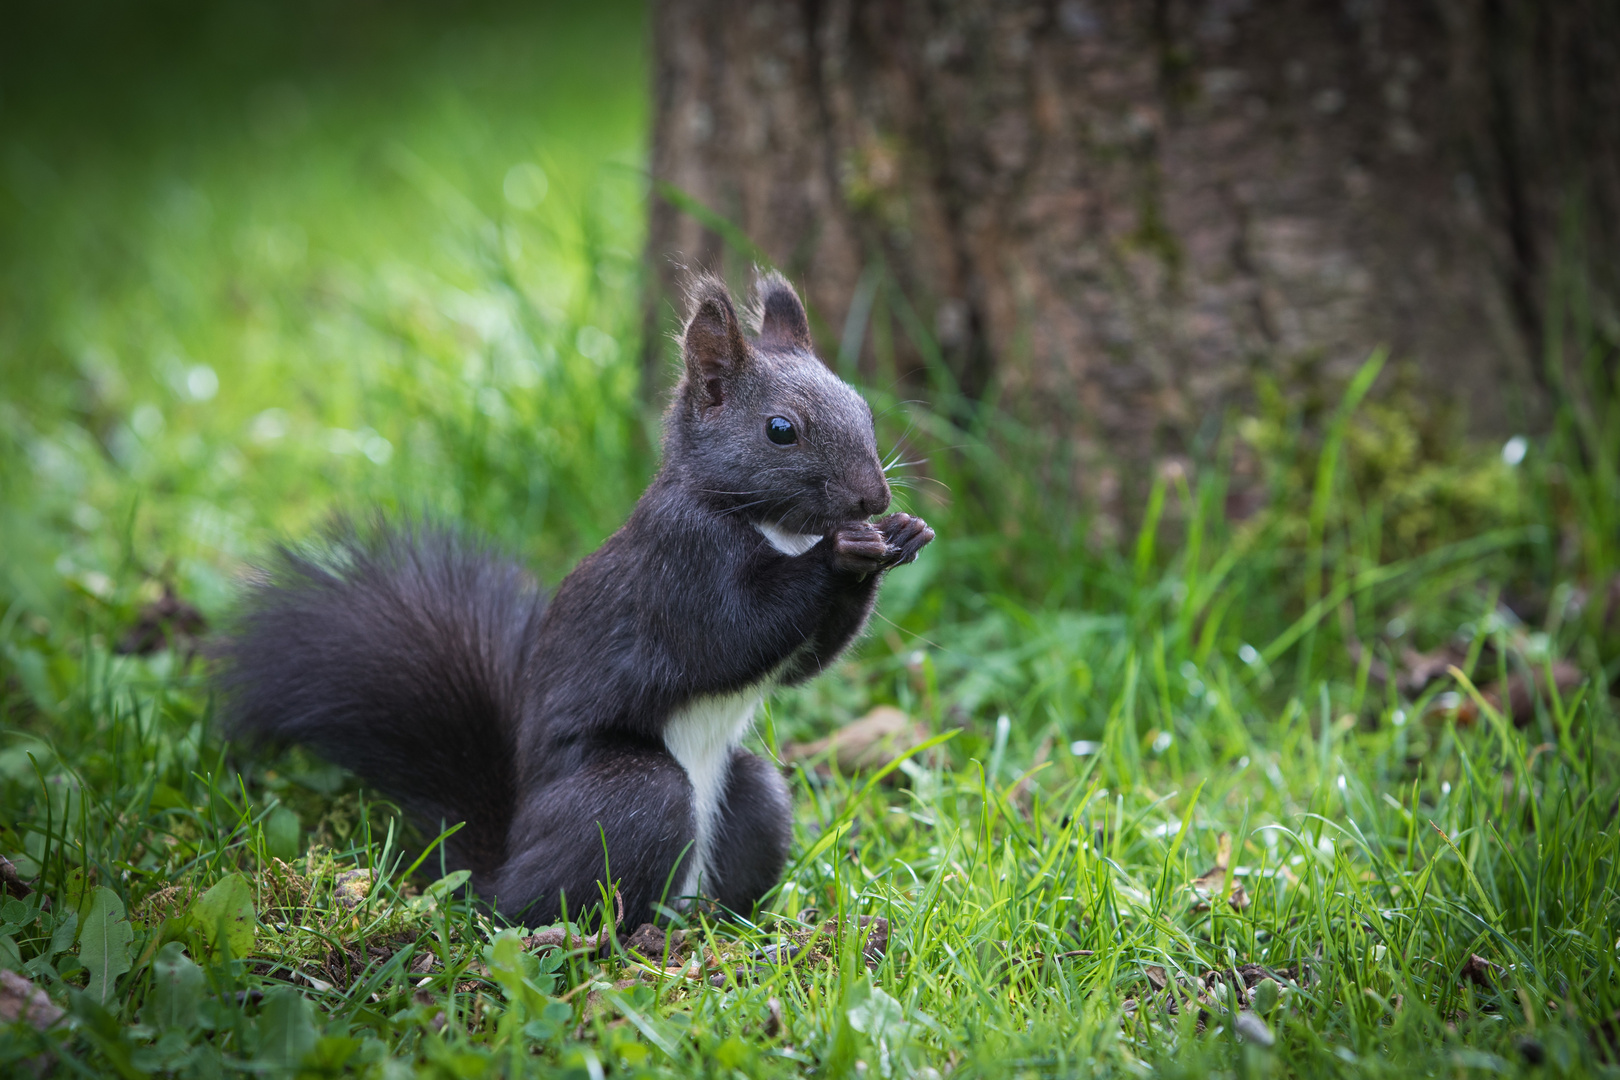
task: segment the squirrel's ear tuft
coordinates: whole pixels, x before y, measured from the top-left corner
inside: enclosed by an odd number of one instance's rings
[[[705,406],[722,404],[725,396],[725,383],[743,370],[748,361],[748,349],[737,313],[727,288],[722,280],[712,275],[701,275],[693,280],[688,292],[690,313],[683,336],[683,352],[689,390]]]
[[[759,315],[759,337],[763,343],[813,350],[805,308],[789,282],[778,271],[763,273],[755,287],[755,301]]]

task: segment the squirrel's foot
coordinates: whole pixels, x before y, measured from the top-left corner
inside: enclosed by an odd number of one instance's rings
[[[864,520],[848,522],[839,526],[832,535],[834,565],[838,570],[864,577],[885,567],[890,554],[890,547],[883,532],[875,525]]]
[[[880,519],[877,526],[884,536],[888,549],[884,562],[885,568],[909,563],[914,561],[921,549],[935,538],[935,532],[923,519],[906,513],[897,512]]]

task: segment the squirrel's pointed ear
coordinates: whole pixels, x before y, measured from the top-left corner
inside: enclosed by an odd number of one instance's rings
[[[722,404],[725,396],[725,383],[743,370],[748,361],[748,349],[734,304],[724,283],[716,277],[705,275],[695,280],[689,292],[691,311],[683,336],[683,353],[689,391],[705,406]]]
[[[755,289],[760,326],[759,339],[765,343],[813,350],[805,308],[789,282],[779,273],[772,271],[762,275]]]

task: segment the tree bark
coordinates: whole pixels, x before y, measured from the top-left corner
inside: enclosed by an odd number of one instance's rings
[[[1611,269],[1620,239],[1620,6],[1607,1],[1421,0],[1411,3],[1214,0],[999,2],[984,0],[666,0],[655,7],[652,258],[659,267],[648,327],[670,325],[680,266],[720,269],[739,284],[753,258],[777,263],[806,293],[821,350],[874,376],[906,375],[937,359],[971,396],[994,387],[1070,428],[1083,446],[1138,459],[1180,451],[1251,383],[1253,370],[1348,372],[1380,344],[1419,367],[1434,392],[1462,402],[1476,431],[1535,426],[1545,405],[1541,347],[1560,228],[1584,237],[1594,265]],[[649,383],[665,381],[664,334],[649,333]]]

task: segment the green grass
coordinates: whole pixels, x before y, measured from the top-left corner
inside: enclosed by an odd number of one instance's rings
[[[920,462],[898,494],[940,531],[918,563],[893,574],[867,641],[835,674],[771,701],[755,739],[763,750],[822,734],[877,704],[897,705],[949,740],[880,781],[797,768],[794,860],[781,888],[752,920],[690,919],[699,962],[671,975],[617,950],[531,953],[441,883],[434,851],[350,779],[296,753],[269,762],[238,757],[213,736],[203,667],[179,647],[137,657],[115,649],[142,609],[169,588],[214,619],[228,611],[233,579],[276,538],[303,535],[334,509],[432,510],[499,536],[553,582],[622,520],[655,464],[656,422],[638,397],[645,87],[641,14],[606,6],[588,14],[475,9],[452,33],[423,11],[342,24],[353,53],[305,56],[274,18],[261,33],[213,27],[240,63],[166,54],[163,34],[108,39],[109,71],[145,89],[114,100],[45,78],[5,88],[0,139],[0,848],[36,891],[0,905],[0,967],[23,970],[68,1016],[48,1032],[0,1027],[0,1073],[54,1054],[58,1075],[522,1075],[1233,1075],[1614,1073],[1620,1002],[1615,631],[1602,592],[1616,570],[1620,398],[1610,382],[1615,337],[1566,294],[1570,386],[1556,425],[1512,468],[1386,365],[1374,392],[1279,375],[1178,468],[1162,469],[1135,522],[1108,521],[1073,501],[1075,463],[1064,440],[926,387],[922,404],[870,386],[884,442]],[[1474,701],[1472,686],[1572,659],[1585,681],[1543,695],[1523,728]],[[1375,675],[1403,653],[1452,644],[1466,673],[1409,694]],[[1254,1007],[1270,1046],[1211,975],[1254,963],[1286,980]],[[873,964],[861,957],[856,917],[888,919],[889,947]],[[917,325],[882,284],[879,346]],[[789,964],[772,947],[831,921],[836,931]],[[373,870],[369,893],[342,874]]]

